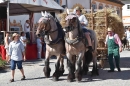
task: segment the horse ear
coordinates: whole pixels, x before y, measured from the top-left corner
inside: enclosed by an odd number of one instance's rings
[[[76,9],[74,9],[73,12],[73,14],[76,14]]]
[[[41,15],[44,16],[46,15],[42,12],[44,11],[41,11]]]
[[[67,14],[70,14],[69,9],[67,9]]]
[[[48,16],[48,14],[45,10],[45,16]]]

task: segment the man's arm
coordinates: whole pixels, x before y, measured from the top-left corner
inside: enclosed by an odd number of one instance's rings
[[[22,43],[21,42],[21,47],[23,58],[24,62],[26,60],[25,49]]]
[[[81,24],[87,25],[88,23],[88,21],[84,15],[82,16],[83,18],[83,22]]]
[[[9,52],[7,53],[8,57],[9,57],[7,62],[9,63],[9,62],[11,58],[12,51],[11,42],[9,45]]]

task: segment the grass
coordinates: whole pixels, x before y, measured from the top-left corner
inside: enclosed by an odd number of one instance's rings
[[[1,56],[0,59],[0,67],[4,67],[6,65],[6,61],[2,60]]]

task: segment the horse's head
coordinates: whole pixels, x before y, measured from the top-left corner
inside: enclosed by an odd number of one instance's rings
[[[67,31],[71,31],[72,29],[76,28],[79,23],[79,21],[77,15],[73,12],[69,12],[68,8],[67,11],[67,17],[65,18],[66,24],[65,30]]]
[[[38,32],[37,32],[38,34],[41,30],[45,31],[49,31],[51,28],[50,22],[52,17],[53,16],[45,11],[45,13],[41,12],[42,16],[39,20],[38,22],[38,26],[37,31],[40,31]]]

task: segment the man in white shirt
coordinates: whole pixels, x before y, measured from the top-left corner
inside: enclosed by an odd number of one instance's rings
[[[82,27],[84,33],[86,38],[88,41],[88,47],[91,52],[92,50],[92,44],[90,36],[90,34],[87,29],[86,27],[88,23],[88,21],[84,15],[80,13],[82,12],[80,11],[82,11],[80,7],[77,7],[75,8],[76,14],[77,15]]]
[[[26,20],[26,22],[24,26],[24,30],[26,34],[26,38],[30,41],[30,27],[29,22],[30,24],[29,20]]]
[[[130,42],[130,26],[127,31],[127,28],[125,34],[126,34],[127,40],[129,44],[128,48],[129,50]]]

